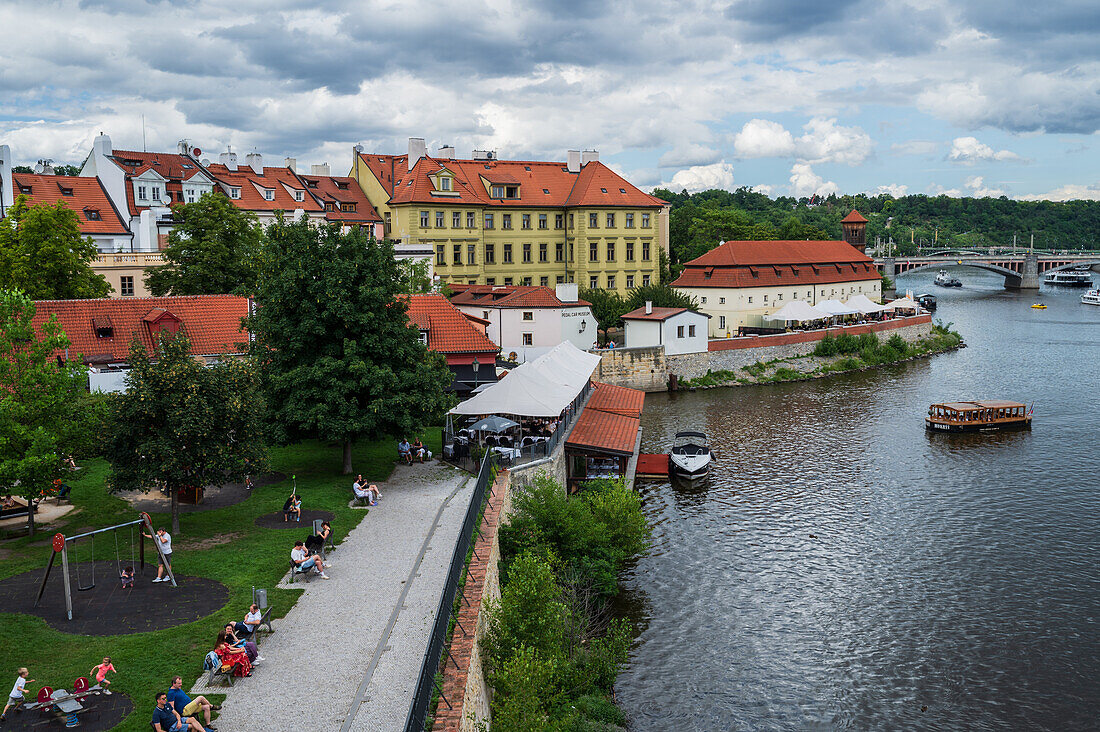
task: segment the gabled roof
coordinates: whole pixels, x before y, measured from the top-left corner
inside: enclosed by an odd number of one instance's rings
[[[126,175],[126,192],[128,212],[134,216],[140,215],[141,211],[152,206],[137,203],[133,179],[152,171],[165,180],[165,192],[172,198],[172,202],[178,203],[183,201],[183,192],[182,183],[191,179],[198,175],[201,179],[213,181],[213,176],[203,169],[200,163],[187,155],[168,153],[115,150],[109,157]],[[163,205],[157,201],[156,206]]]
[[[569,206],[619,206],[648,207],[665,205],[664,201],[639,190],[601,162],[593,161],[584,165],[578,175],[577,180],[564,205]]]
[[[856,281],[878,280],[880,276],[872,259],[847,243],[839,240],[819,241],[729,241],[687,263],[681,275],[671,284],[675,287],[705,287],[728,288],[786,285],[794,286]]]
[[[567,302],[559,299],[554,289],[543,286],[505,286],[449,284],[455,294],[451,299],[452,304],[493,308],[542,308],[583,307],[590,306],[589,302],[580,299]]]
[[[237,206],[245,210],[267,212],[281,210],[289,213],[299,209],[309,212],[318,212],[323,210],[323,206],[293,171],[288,168],[264,167],[261,175],[247,165],[240,165],[236,171],[231,171],[222,163],[208,165],[207,171],[224,185],[240,189],[240,199],[230,199]],[[286,188],[305,191],[302,201],[296,201],[293,195]],[[260,189],[274,190],[273,200],[265,199]]]
[[[33,322],[36,331],[41,332],[42,325],[52,315],[56,315],[61,326],[71,342],[67,355],[74,360],[80,353],[85,363],[123,363],[127,361],[131,342],[136,337],[151,354],[154,348],[153,327],[165,320],[179,321],[179,327],[191,339],[191,354],[198,355],[236,354],[243,352],[239,344],[247,342],[249,336],[240,323],[249,311],[248,298],[226,295],[204,295],[154,298],[126,298],[38,301]],[[96,327],[110,326],[110,336],[97,335]],[[57,351],[54,355],[66,355],[64,351]]]
[[[408,155],[383,155],[358,153],[361,163],[368,167],[388,193],[392,196],[394,191],[394,180],[406,173]]]
[[[60,201],[77,215],[81,233],[85,235],[104,234],[130,234],[128,227],[112,203],[98,178],[13,173],[14,196],[25,195],[30,203],[52,205]],[[99,220],[89,218],[89,211],[98,212]]]
[[[861,215],[858,211],[853,209],[850,213],[841,220],[841,223],[866,223],[869,221]]]
[[[298,177],[307,184],[307,190],[321,200],[323,204],[333,204],[336,210],[330,211],[326,208],[325,215],[327,220],[342,223],[374,223],[382,220],[355,179],[350,177],[336,176],[323,176],[298,174]],[[341,204],[354,204],[355,211],[347,212],[341,210]]]
[[[496,355],[500,348],[474,325],[442,295],[434,294],[414,294],[408,296],[408,317],[411,323],[428,333],[428,349],[446,354],[468,353]]]
[[[640,417],[644,406],[645,392],[635,389],[603,383],[595,383],[593,391],[585,408],[586,410],[591,409],[632,417]]]
[[[622,319],[663,321],[685,312],[690,311],[686,308],[653,307],[648,314],[644,306],[622,315]]]
[[[748,265],[759,266],[803,264],[829,264],[837,262],[869,262],[874,261],[846,242],[839,240],[811,241],[800,240],[766,240],[762,241],[728,241],[689,262],[684,266],[741,266]]]

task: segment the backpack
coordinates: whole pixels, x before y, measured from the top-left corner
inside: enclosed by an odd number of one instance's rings
[[[203,670],[206,671],[212,669],[216,669],[222,667],[222,661],[215,651],[210,651],[206,656],[203,663]]]

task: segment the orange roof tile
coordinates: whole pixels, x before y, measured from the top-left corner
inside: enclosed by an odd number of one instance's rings
[[[861,215],[858,211],[853,209],[850,213],[841,220],[842,223],[868,223],[867,219]]]
[[[663,321],[681,313],[689,311],[685,308],[653,307],[651,312],[647,313],[644,306],[622,315],[622,319]]]
[[[566,441],[566,446],[621,455],[633,454],[640,425],[640,418],[592,409],[585,407]]]
[[[336,176],[320,176],[299,174],[299,178],[307,184],[307,189],[321,200],[325,205],[326,220],[343,223],[374,223],[382,220],[355,179],[350,177]],[[355,211],[342,211],[342,204],[353,204]],[[332,204],[336,210],[328,210],[328,204]]]
[[[456,305],[466,305],[496,308],[555,308],[579,306],[590,306],[589,302],[582,300],[567,302],[560,300],[552,288],[544,286],[512,286],[466,285],[449,285],[455,293],[450,301]]]
[[[724,288],[836,283],[840,282],[878,280],[880,276],[872,259],[847,243],[839,240],[819,241],[766,241],[729,241],[685,264],[685,269],[672,285],[676,287],[713,287]]]
[[[585,408],[632,417],[640,417],[643,410],[645,395],[643,391],[620,386],[602,383],[596,383]]]
[[[296,174],[288,168],[262,167],[263,174],[257,173],[249,165],[240,165],[236,171],[230,171],[224,164],[211,164],[207,169],[211,175],[227,186],[239,188],[241,192],[239,199],[231,199],[234,204],[243,209],[253,211],[272,212],[278,210],[289,212],[299,209],[309,212],[323,211],[323,206]],[[304,191],[303,200],[298,202],[288,189]],[[273,200],[267,200],[259,189],[274,190]]]
[[[13,173],[14,196],[26,195],[29,203],[52,205],[59,201],[76,213],[81,233],[86,235],[97,234],[128,234],[129,230],[121,215],[115,208],[98,178],[94,177],[78,177]],[[98,213],[98,219],[88,218]]]
[[[126,298],[37,301],[33,326],[40,332],[43,323],[52,315],[56,315],[61,326],[71,342],[68,354],[73,359],[80,353],[85,363],[124,363],[128,358],[130,344],[135,337],[152,353],[154,346],[153,335],[161,321],[175,321],[191,340],[191,353],[197,355],[234,354],[244,352],[240,345],[248,341],[248,336],[240,320],[248,314],[249,302],[247,298],[228,295],[204,295],[154,298]],[[97,335],[97,326],[110,326],[110,335]],[[53,355],[65,355],[62,350]]]
[[[407,155],[396,156],[359,153],[360,161],[369,168],[379,182],[392,197],[395,179],[407,173]]]
[[[415,326],[428,332],[428,346],[431,350],[446,354],[466,353],[487,354],[494,356],[500,348],[488,338],[481,329],[474,326],[467,318],[442,295],[434,294],[408,294],[408,318]]]
[[[200,163],[187,155],[168,153],[115,150],[109,158],[124,171],[127,179],[125,188],[129,213],[136,216],[151,206],[137,204],[133,187],[134,183],[132,178],[151,170],[166,179],[165,190],[174,203],[183,202],[183,193],[182,182],[190,179],[197,174],[204,178],[214,178],[204,170]]]

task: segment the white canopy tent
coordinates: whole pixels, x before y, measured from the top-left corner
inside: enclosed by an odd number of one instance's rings
[[[919,304],[909,297],[907,296],[890,302],[882,309],[887,310],[913,310],[915,311],[919,309]]]
[[[870,314],[882,312],[886,308],[873,302],[863,294],[857,294],[849,299],[845,304],[848,307],[853,308],[862,314]]]
[[[828,319],[833,316],[829,313],[815,308],[804,301],[796,300],[786,305],[778,311],[770,315],[764,316],[764,320],[791,322],[803,322]]]
[[[819,310],[824,311],[834,316],[841,316],[859,314],[859,310],[849,305],[847,305],[835,299],[832,299],[817,303],[814,307]]]

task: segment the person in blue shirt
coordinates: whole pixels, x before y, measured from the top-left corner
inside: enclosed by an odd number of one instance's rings
[[[167,697],[168,702],[180,717],[195,717],[201,710],[205,720],[205,728],[216,732],[217,728],[211,724],[211,710],[220,710],[220,705],[213,705],[203,696],[198,696],[192,700],[182,689],[183,684],[182,677],[177,675],[173,679]]]
[[[167,702],[167,695],[163,692],[157,692],[155,696],[156,706],[153,711],[151,725],[156,732],[203,732],[203,727],[196,719],[181,717]]]

